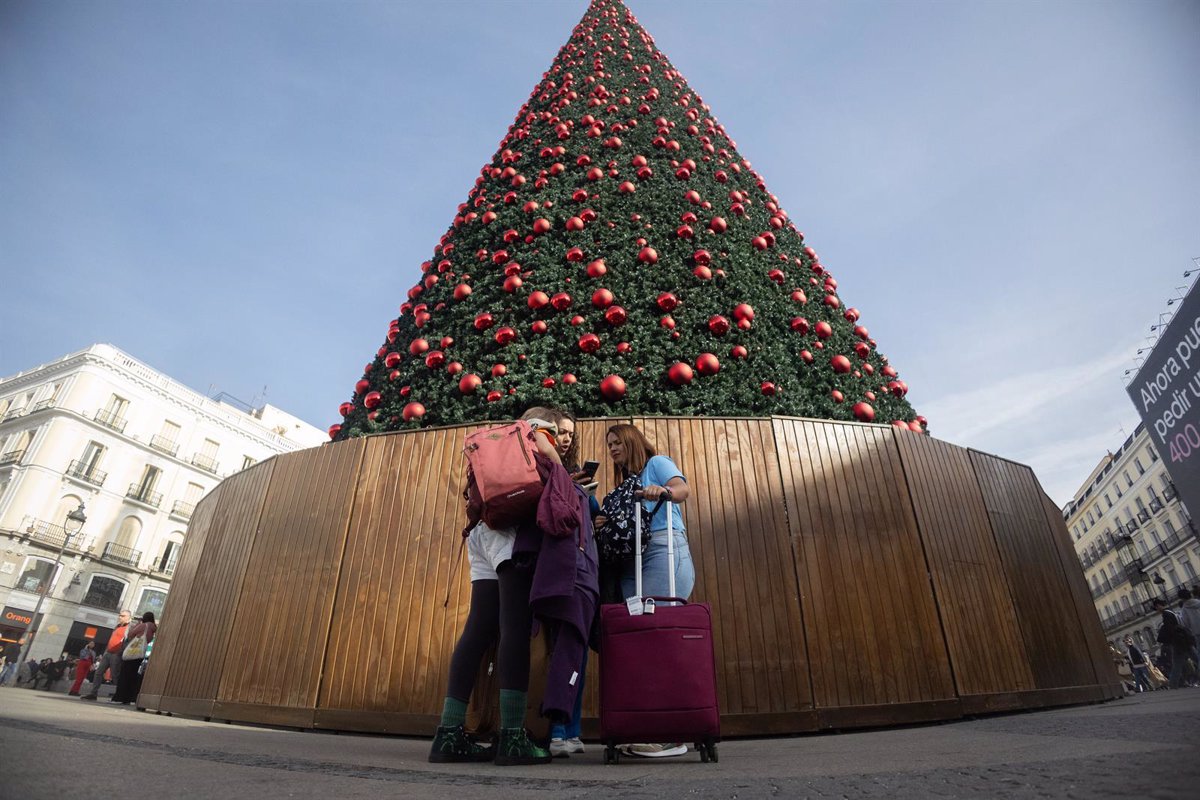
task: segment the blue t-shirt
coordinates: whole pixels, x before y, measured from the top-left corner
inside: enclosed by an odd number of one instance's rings
[[[643,486],[654,485],[666,487],[670,480],[677,477],[686,480],[685,476],[681,473],[675,463],[668,456],[656,455],[649,460],[640,474],[640,481]],[[651,524],[651,531],[667,530],[667,507],[665,503],[653,516]],[[678,503],[671,503],[671,509],[673,530],[677,532],[683,532],[685,527]],[[658,500],[646,500],[645,505],[648,510],[653,509]]]

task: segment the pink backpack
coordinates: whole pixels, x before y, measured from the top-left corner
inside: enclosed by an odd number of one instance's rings
[[[483,506],[482,519],[492,529],[510,527],[524,520],[533,519],[543,489],[543,485],[534,460],[536,449],[533,430],[524,420],[510,424],[484,429],[468,436],[464,449]]]

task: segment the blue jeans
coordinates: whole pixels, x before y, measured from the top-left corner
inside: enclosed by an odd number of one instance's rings
[[[1137,687],[1139,691],[1152,691],[1153,689],[1149,679],[1149,672],[1148,667],[1144,666],[1132,665],[1131,670],[1136,682]]]
[[[651,540],[642,558],[643,566],[643,596],[669,596],[669,565],[667,549],[667,535],[665,530],[652,531]],[[674,570],[676,587],[675,596],[685,600],[689,598],[695,583],[695,571],[685,533],[675,530],[673,543],[675,560]],[[621,578],[621,589],[624,597],[632,597],[636,592],[634,559],[630,559],[623,568]]]
[[[579,669],[579,676],[577,682],[577,692],[570,722],[563,724],[552,724],[550,735],[552,739],[562,739],[579,738],[581,731],[581,718],[588,653],[587,649],[585,649],[582,663]]]

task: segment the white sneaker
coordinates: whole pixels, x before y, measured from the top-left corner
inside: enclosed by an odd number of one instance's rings
[[[639,743],[627,745],[623,750],[627,755],[649,758],[659,758],[679,756],[688,753],[687,745],[676,743],[663,744],[659,743]]]
[[[570,740],[565,740],[561,738],[551,738],[549,746],[549,752],[553,758],[568,758],[571,751],[569,743]]]
[[[585,753],[585,746],[579,737],[573,737],[565,740],[565,744],[568,753]]]

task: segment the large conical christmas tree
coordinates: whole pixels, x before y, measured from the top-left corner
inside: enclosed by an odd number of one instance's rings
[[[838,293],[837,282],[714,116],[620,0],[595,0],[526,103],[438,243],[350,400],[339,408],[345,422],[330,429],[333,439],[414,426],[512,418],[531,404],[554,404],[584,416],[655,415],[765,416],[773,414],[918,423],[904,396],[907,388]]]

